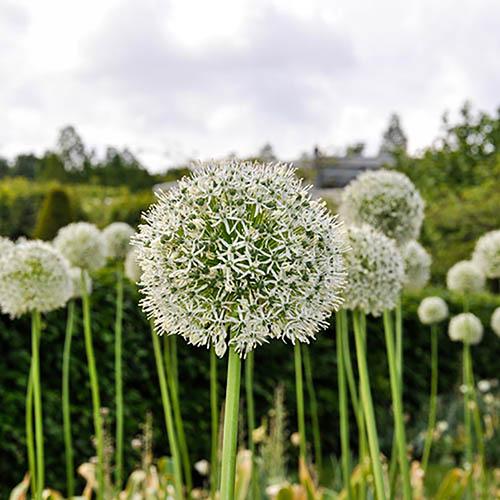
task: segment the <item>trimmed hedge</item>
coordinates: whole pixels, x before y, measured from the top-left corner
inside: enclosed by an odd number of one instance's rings
[[[0,451],[0,498],[6,498],[11,488],[20,481],[26,468],[25,445],[25,391],[30,358],[29,317],[14,321],[0,315],[0,339],[3,354],[0,358],[0,386],[2,390],[2,409],[0,413],[0,433],[2,440]],[[137,306],[137,293],[132,285],[127,285],[125,291],[124,330],[124,378],[126,457],[128,471],[139,463],[139,456],[130,446],[131,439],[138,433],[148,411],[154,414],[155,456],[167,453],[162,410],[148,325]],[[65,310],[50,313],[45,317],[41,348],[41,365],[44,411],[45,446],[47,470],[47,484],[58,489],[64,489],[64,452],[60,394],[62,353],[65,324]],[[439,289],[428,289],[424,293],[404,296],[405,335],[404,340],[405,409],[410,416],[409,426],[422,428],[422,424],[414,419],[428,399],[430,366],[428,329],[418,323],[416,312],[420,299],[429,294],[440,295],[448,301],[452,313],[461,312],[460,298]],[[181,401],[192,462],[209,456],[210,431],[208,378],[209,360],[207,350],[191,347],[179,338]],[[113,324],[114,320],[114,274],[106,269],[97,278],[93,294],[93,332],[103,405],[110,408],[110,425],[114,420]],[[310,346],[319,407],[323,447],[325,455],[339,450],[338,411],[334,337],[333,328],[329,329],[318,336],[318,341]],[[286,403],[289,414],[288,429],[293,432],[296,426],[293,357],[292,348],[277,341],[258,349],[255,358],[255,391],[257,417],[263,417],[271,406],[274,389],[279,381],[285,385]],[[74,445],[76,449],[75,464],[80,464],[95,453],[91,444],[92,426],[91,401],[80,317],[76,325],[72,349],[71,390]],[[390,410],[390,390],[381,320],[370,318],[368,322],[368,354],[372,386],[382,447],[386,453],[390,450],[392,422]],[[488,294],[471,297],[471,308],[481,319],[486,328],[485,339],[473,352],[477,377],[492,377],[497,374],[500,351],[500,340],[489,330],[489,320],[494,308],[500,306],[500,297]],[[440,342],[440,392],[450,392],[459,381],[460,345],[450,342],[443,329]],[[222,400],[225,365],[224,359],[219,365],[220,387],[219,393]],[[352,444],[356,446],[356,432],[352,432]]]

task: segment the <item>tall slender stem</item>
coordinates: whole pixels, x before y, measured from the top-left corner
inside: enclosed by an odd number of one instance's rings
[[[390,312],[386,310],[383,315],[386,344],[389,367],[393,407],[394,418],[400,469],[402,473],[403,493],[404,500],[411,500],[412,496],[411,489],[411,483],[409,469],[404,422],[402,398],[402,392],[399,379],[398,366],[397,368],[393,333]]]
[[[81,282],[83,315],[85,344],[89,373],[92,398],[94,430],[96,439],[97,457],[97,485],[98,483],[97,496],[98,500],[104,500],[105,487],[104,480],[104,448],[102,418],[100,411],[100,398],[98,376],[95,359],[92,336],[91,321],[90,304],[84,270],[81,271]]]
[[[154,330],[153,325],[151,325],[151,333],[157,371],[159,381],[166,428],[170,450],[172,455],[174,471],[174,481],[176,494],[176,498],[183,499],[182,475],[180,455],[175,429],[173,416],[166,376],[162,358],[161,348],[158,336]]]
[[[371,394],[364,342],[364,334],[361,327],[362,322],[360,317],[363,313],[359,311],[354,311],[353,315],[356,350],[360,383],[360,389],[361,401],[363,408],[368,438],[369,449],[371,457],[376,493],[378,500],[385,500],[385,491],[377,432],[372,398]]]
[[[318,474],[321,478],[322,466],[322,462],[321,439],[319,423],[317,398],[316,395],[313,378],[309,346],[304,345],[303,350],[303,357],[306,386],[310,403],[310,412],[311,414],[315,461]]]
[[[122,334],[123,300],[123,273],[122,264],[119,264],[116,271],[116,301],[115,324],[115,387],[116,409],[116,439],[115,478],[116,485],[120,491],[123,481],[123,428],[124,424],[123,409],[123,386],[122,363],[122,355],[123,343]]]
[[[464,342],[463,345],[463,357],[462,361],[463,377],[463,386],[465,387],[464,402],[464,419],[465,441],[465,462],[464,467],[470,474],[467,483],[466,497],[470,499],[474,497],[474,488],[472,474],[473,460],[472,436],[470,406],[470,388],[468,384],[469,380],[468,369],[468,357],[470,348],[468,343]]]
[[[246,393],[247,415],[248,444],[252,457],[251,485],[252,497],[253,499],[257,500],[259,496],[258,484],[256,475],[255,444],[253,438],[253,432],[255,428],[254,390],[253,387],[254,361],[254,352],[250,351],[247,356],[245,362],[245,385]]]
[[[306,433],[304,409],[303,382],[302,365],[301,346],[300,342],[296,342],[294,346],[295,377],[296,381],[296,401],[297,407],[298,427],[300,442],[299,450],[300,458],[306,464]]]
[[[30,477],[31,497],[35,497],[37,484],[36,474],[35,446],[33,428],[33,360],[31,360],[26,397],[26,433],[27,451]]]
[[[347,499],[350,500],[353,498],[350,478],[351,473],[350,468],[349,427],[348,416],[348,412],[347,391],[345,365],[344,360],[343,337],[345,334],[343,322],[341,318],[337,315],[336,326],[337,360],[337,372],[338,382],[339,404],[340,428],[341,450],[341,456],[343,479],[344,487],[347,493]]]
[[[437,401],[438,379],[438,338],[437,325],[432,323],[431,328],[431,385],[429,405],[429,417],[422,460],[422,467],[424,474],[426,473],[431,449],[436,421]]]
[[[236,453],[238,429],[238,422],[241,372],[241,361],[232,344],[229,348],[229,356],[227,378],[225,408],[224,416],[223,435],[222,457],[221,466],[221,487],[220,500],[234,500],[235,472]]]
[[[70,369],[71,347],[74,324],[74,317],[75,303],[72,299],[68,304],[67,309],[67,318],[63,354],[62,377],[62,403],[63,425],[66,465],[66,473],[67,495],[70,500],[74,495],[74,464],[72,440],[71,427],[70,394]]]
[[[211,450],[210,473],[210,498],[215,500],[216,493],[218,486],[219,469],[218,450],[218,434],[219,420],[218,397],[217,363],[217,358],[214,347],[210,347],[210,396],[211,418]]]

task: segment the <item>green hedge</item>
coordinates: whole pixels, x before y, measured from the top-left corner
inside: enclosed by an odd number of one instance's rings
[[[24,419],[25,393],[30,356],[29,318],[11,321],[7,316],[0,316],[0,340],[3,354],[0,358],[0,386],[2,390],[2,408],[0,414],[0,433],[2,440],[0,451],[0,497],[5,499],[10,488],[20,480],[26,467]],[[154,414],[155,454],[167,453],[160,398],[148,325],[137,306],[137,294],[133,285],[127,285],[125,293],[124,330],[124,361],[126,465],[130,469],[139,462],[139,456],[130,448],[130,441],[138,433],[148,411]],[[65,314],[63,310],[45,316],[41,348],[47,478],[47,484],[63,489],[64,468],[60,386]],[[181,398],[192,462],[209,456],[209,403],[208,376],[209,360],[207,350],[190,347],[179,339]],[[415,419],[428,397],[430,368],[428,331],[416,320],[416,309],[422,296],[429,293],[441,295],[447,300],[453,313],[461,311],[460,299],[440,289],[404,297],[405,329],[405,382],[404,386],[406,409],[410,416],[409,427],[423,427]],[[93,296],[93,329],[103,406],[110,407],[110,422],[113,422],[113,341],[114,297],[113,272],[103,271],[95,284]],[[296,430],[292,347],[276,341],[257,350],[255,358],[255,383],[257,416],[264,416],[271,406],[273,390],[278,382],[284,382],[289,415],[288,430]],[[310,347],[318,396],[324,453],[338,451],[338,422],[334,334],[331,328],[318,336],[318,341]],[[76,465],[86,460],[93,454],[90,438],[92,434],[91,402],[81,322],[77,322],[72,350],[71,381],[72,412]],[[370,319],[368,323],[368,353],[372,385],[383,451],[389,452],[391,436],[390,392],[383,337],[380,320]],[[485,340],[473,352],[477,377],[491,377],[497,375],[500,352],[500,341],[489,329],[489,319],[494,308],[500,305],[500,297],[485,294],[471,298],[471,308],[482,320],[486,328]],[[440,338],[441,371],[440,376],[440,390],[447,393],[455,387],[459,379],[460,346],[450,342],[444,331]],[[226,373],[223,360],[219,372],[221,383]],[[222,398],[223,383],[219,390]],[[352,439],[355,446],[356,432]]]

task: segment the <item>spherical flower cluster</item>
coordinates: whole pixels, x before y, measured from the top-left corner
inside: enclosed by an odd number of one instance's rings
[[[8,259],[3,259],[0,268],[0,307],[4,313],[8,314],[12,317],[17,317],[33,311],[46,312],[64,306],[71,296],[72,290],[68,264],[65,258],[49,244],[38,241],[17,244],[8,254]]]
[[[478,266],[472,261],[459,261],[448,270],[446,280],[448,289],[460,293],[465,293],[478,292],[483,290],[485,285],[485,276]]]
[[[422,323],[428,325],[438,323],[446,319],[449,313],[447,303],[440,297],[433,296],[424,298],[419,305],[417,313],[419,318]]]
[[[142,271],[141,270],[137,258],[136,250],[132,248],[128,253],[125,259],[124,269],[125,275],[131,282],[136,283],[140,280]]]
[[[450,319],[449,328],[449,338],[454,341],[459,341],[473,345],[477,344],[481,341],[483,334],[483,327],[479,318],[471,313],[462,313]]]
[[[105,262],[105,248],[101,232],[92,224],[84,222],[72,223],[60,229],[53,243],[56,248],[66,257],[72,266],[80,268],[90,272],[95,271],[104,266]]]
[[[262,164],[249,162],[228,161],[207,163],[198,167],[190,178],[183,178],[173,189],[158,194],[158,202],[151,207],[134,240],[142,273],[140,284],[143,295],[142,306],[160,333],[182,335],[190,344],[214,347],[218,356],[223,356],[229,344],[242,356],[261,344],[272,339],[309,342],[326,322],[333,309],[341,305],[341,294],[345,281],[344,253],[347,248],[342,225],[330,215],[323,202],[312,200],[291,166],[279,163]]]
[[[0,236],[0,258],[4,255],[10,250],[14,247],[14,244],[10,239],[3,237]]]
[[[414,240],[412,240],[403,247],[402,252],[404,263],[405,271],[404,288],[408,290],[420,290],[427,284],[430,278],[430,268],[432,261],[431,257],[421,244]]]
[[[385,309],[393,309],[396,305],[401,290],[404,277],[404,267],[402,257],[394,241],[390,239],[370,226],[364,225],[359,227],[353,226],[349,227],[347,232],[348,238],[348,243],[351,248],[345,258],[348,277],[344,293],[345,301],[345,307],[352,310],[357,309],[378,317]]]
[[[396,241],[398,245],[403,245],[409,241],[417,239],[419,235],[424,215],[424,202],[413,184],[405,175],[398,172],[383,170],[362,173],[344,189],[340,212],[347,224],[360,225],[364,223],[368,224]]]
[[[114,259],[124,259],[129,251],[130,249],[130,240],[135,232],[133,228],[129,224],[122,222],[116,222],[109,225],[102,231],[102,235],[105,247],[105,253],[107,258]]]
[[[491,322],[490,322],[492,330],[500,337],[500,307],[497,307],[494,311],[491,318]]]
[[[70,276],[72,285],[72,298],[80,298],[82,295],[82,269],[74,267],[69,269]],[[87,294],[90,295],[92,291],[92,280],[87,272],[83,272],[83,278]]]
[[[479,239],[476,244],[472,259],[480,268],[488,278],[500,278],[500,230],[495,230],[487,233],[480,238]]]

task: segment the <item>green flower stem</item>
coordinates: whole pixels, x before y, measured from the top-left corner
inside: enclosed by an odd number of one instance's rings
[[[360,383],[360,389],[361,403],[363,407],[370,454],[375,485],[375,489],[378,500],[386,500],[385,491],[377,432],[372,398],[371,394],[364,342],[364,333],[361,326],[363,313],[359,311],[354,311],[353,315],[356,350]]]
[[[395,426],[395,432],[398,446],[399,464],[402,475],[403,491],[403,498],[406,500],[411,500],[412,496],[410,475],[407,454],[407,449],[404,422],[402,398],[402,393],[397,364],[391,318],[391,313],[387,310],[383,313],[386,344],[390,375],[392,397]]]
[[[300,441],[299,451],[300,459],[306,464],[306,433],[304,409],[303,381],[302,366],[301,346],[300,342],[295,342],[294,349],[295,372],[296,386],[296,397],[298,424],[298,429]]]
[[[186,488],[189,493],[192,489],[192,479],[190,461],[183,423],[179,395],[177,360],[177,340],[175,336],[170,336],[164,335],[164,357],[166,373],[170,392],[176,431],[183,468],[183,472],[186,482]]]
[[[35,447],[33,429],[33,361],[31,361],[27,388],[26,401],[26,436],[28,460],[30,477],[31,493],[31,497],[34,497],[36,493],[36,484],[37,486],[36,474]]]
[[[159,339],[154,329],[153,325],[151,325],[151,333],[158,376],[163,407],[166,428],[170,450],[172,455],[174,471],[174,482],[176,494],[176,499],[184,499],[182,481],[182,475],[180,455],[177,440],[168,387],[162,356],[161,348]]]
[[[39,351],[40,345],[41,323],[40,314],[37,310],[32,313],[32,370],[34,410],[35,417],[36,467],[36,473],[37,479],[35,499],[42,500],[42,494],[44,487],[44,447],[43,428],[42,401],[40,377],[40,364]]]
[[[353,497],[350,479],[351,473],[350,458],[349,435],[348,408],[347,393],[346,376],[344,359],[343,338],[345,334],[343,321],[337,315],[336,328],[337,356],[337,371],[338,381],[339,403],[340,428],[341,450],[341,458],[343,479],[344,487],[347,493],[347,499],[351,500]]]
[[[82,269],[81,281],[83,316],[84,328],[85,346],[87,358],[92,398],[94,430],[96,439],[97,457],[97,496],[98,500],[104,500],[105,487],[104,478],[104,447],[102,417],[100,411],[100,398],[98,378],[93,345],[91,323],[90,302],[88,294],[84,271]]]
[[[223,439],[221,469],[221,487],[220,500],[234,500],[235,472],[236,454],[238,431],[240,387],[241,371],[241,361],[232,344],[229,348],[229,356],[227,378],[223,433]]]
[[[245,362],[245,386],[246,392],[247,414],[248,445],[252,455],[251,489],[252,493],[252,498],[256,500],[260,497],[259,492],[256,474],[255,445],[253,438],[253,432],[256,426],[255,423],[255,416],[253,386],[254,364],[254,352],[250,351],[247,356]]]
[[[437,401],[438,379],[438,336],[437,325],[433,324],[431,326],[431,386],[429,408],[429,417],[422,460],[422,467],[424,474],[426,473],[431,449],[436,421]]]
[[[62,405],[64,440],[65,449],[66,469],[67,496],[70,500],[74,495],[74,464],[71,427],[70,396],[70,369],[71,347],[74,324],[74,317],[75,303],[72,299],[68,304],[67,309],[67,318],[63,354],[62,377]]]
[[[210,473],[210,498],[215,500],[216,493],[218,486],[219,469],[218,465],[218,434],[219,420],[218,397],[217,364],[217,358],[214,347],[210,347],[210,396],[211,418],[211,450]]]
[[[318,412],[318,407],[316,393],[313,380],[309,346],[304,345],[303,352],[303,357],[306,386],[310,403],[310,409],[312,424],[313,439],[315,455],[316,468],[320,477],[321,475],[322,465],[321,439]]]
[[[123,401],[123,387],[122,360],[123,340],[122,335],[123,301],[123,273],[122,264],[119,264],[116,273],[116,301],[115,324],[115,342],[114,346],[115,352],[115,387],[116,409],[116,431],[115,478],[116,487],[121,490],[123,479],[123,431],[124,421],[123,410],[124,406]]]
[[[470,347],[469,344],[464,342],[463,345],[463,357],[462,361],[463,379],[463,384],[466,389],[464,396],[464,420],[465,442],[465,461],[470,472],[472,472],[473,460],[472,435],[471,422],[470,405],[471,397],[468,383],[469,379],[468,370],[468,359]],[[470,475],[467,482],[466,498],[470,499],[474,497],[474,489],[473,480]]]

